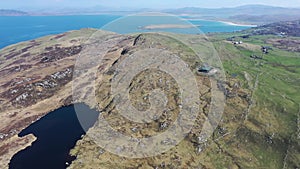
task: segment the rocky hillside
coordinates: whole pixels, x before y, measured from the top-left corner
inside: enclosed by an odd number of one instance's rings
[[[163,91],[164,95],[168,100],[165,104],[165,108],[156,111],[151,122],[143,123],[128,120],[120,114],[117,104],[123,103],[119,96],[113,93],[115,77],[121,76],[120,83],[128,77],[120,71],[120,67],[130,70],[132,62],[124,62],[135,56],[142,56],[146,58],[140,62],[139,67],[143,67],[148,61],[146,56],[159,58],[170,54],[185,62],[183,69],[190,69],[199,89],[191,91],[194,95],[199,95],[197,105],[198,111],[192,128],[177,146],[172,138],[160,141],[158,147],[173,146],[170,150],[157,155],[143,158],[130,158],[118,156],[108,151],[94,142],[92,135],[102,134],[103,123],[97,122],[69,153],[77,157],[69,168],[140,168],[291,168],[299,167],[299,142],[295,134],[297,130],[298,96],[293,95],[299,88],[297,81],[299,77],[298,63],[294,61],[295,57],[285,57],[293,61],[287,63],[283,61],[273,62],[271,53],[268,63],[265,59],[260,61],[251,60],[246,54],[260,51],[260,46],[249,42],[235,46],[225,41],[224,37],[212,37],[213,46],[209,39],[201,35],[193,35],[143,34],[123,35],[90,29],[83,29],[21,43],[4,48],[0,52],[0,118],[1,122],[0,131],[0,168],[8,168],[9,161],[13,155],[31,144],[36,138],[31,135],[20,138],[17,135],[20,131],[44,115],[57,108],[79,102],[83,102],[91,107],[101,111],[101,118],[105,119],[114,130],[131,137],[131,141],[136,143],[142,138],[148,138],[167,131],[176,119],[181,109],[187,109],[181,105],[180,84],[193,84],[186,80],[187,76],[172,76],[173,71],[168,73],[161,71],[159,66],[149,69],[144,69],[136,74],[131,80],[127,88],[129,92],[129,97],[133,107],[142,112],[152,108],[151,103],[163,103],[159,98],[153,99],[153,91]],[[217,87],[218,98],[225,97],[225,107],[223,116],[213,133],[211,137],[206,138],[201,133],[205,124],[205,119],[209,118],[209,124],[214,124],[216,119],[210,118],[213,87]],[[212,65],[218,60],[209,62],[209,58],[216,54],[220,56],[224,64],[227,79],[216,80],[220,72],[212,77],[197,72],[198,67],[207,61]],[[113,151],[123,153],[126,149],[119,147]],[[172,67],[176,62],[163,61]],[[102,62],[94,62],[100,54]],[[110,135],[103,135],[102,139],[107,141]],[[275,48],[285,55],[290,53]],[[174,36],[187,43],[179,42]],[[198,59],[197,54],[202,56],[202,60]],[[72,89],[81,89],[74,93]],[[191,50],[188,46],[192,46],[195,50]],[[118,143],[116,139],[109,141]],[[277,83],[277,87],[271,85]],[[166,53],[161,51],[170,51]]]
[[[13,154],[30,144],[35,138],[30,136],[18,139],[17,135],[21,130],[47,113],[64,105],[70,104],[69,98],[71,91],[70,81],[72,80],[75,57],[81,52],[83,43],[94,30],[81,30],[58,35],[45,37],[38,39],[13,45],[5,48],[0,51],[0,72],[1,76],[0,83],[0,117],[2,125],[0,127],[0,168],[7,168],[9,161]]]

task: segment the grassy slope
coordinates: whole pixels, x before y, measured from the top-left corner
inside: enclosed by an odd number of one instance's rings
[[[253,105],[244,122],[237,131],[239,138],[230,141],[237,142],[235,141],[245,142],[244,148],[249,152],[251,152],[253,156],[257,161],[257,167],[266,168],[281,168],[285,167],[292,168],[300,165],[299,146],[299,138],[297,138],[299,133],[299,127],[297,123],[299,119],[300,99],[299,93],[300,89],[299,85],[300,79],[300,54],[291,52],[283,51],[275,48],[270,54],[264,56],[264,60],[254,60],[249,57],[252,54],[262,55],[261,51],[256,49],[255,50],[239,46],[235,46],[229,43],[224,42],[224,38],[233,36],[230,34],[218,35],[213,38],[214,44],[222,58],[225,70],[227,71],[228,76],[235,74],[243,82],[243,86],[252,90],[252,98]],[[265,45],[264,41],[268,36],[254,36],[244,42],[256,45]],[[235,153],[230,145],[226,144],[227,151]],[[246,161],[241,161],[240,165],[246,167]],[[236,151],[237,155],[242,152]],[[271,141],[267,142],[269,136]]]

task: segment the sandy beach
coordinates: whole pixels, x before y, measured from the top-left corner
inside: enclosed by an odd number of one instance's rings
[[[256,27],[259,25],[251,24],[239,23],[227,21],[215,20],[202,19],[196,18],[190,18],[185,20],[190,21],[211,21],[223,23],[228,25],[237,26],[243,26],[252,27]]]
[[[219,22],[229,25],[238,26],[244,26],[253,27],[257,27],[257,25],[251,24],[247,24],[237,23],[226,21],[216,21]]]

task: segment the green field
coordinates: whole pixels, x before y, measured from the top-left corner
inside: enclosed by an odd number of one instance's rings
[[[236,129],[238,139],[233,139],[229,141],[245,143],[243,148],[250,152],[257,161],[257,167],[264,168],[292,168],[299,167],[300,155],[299,127],[300,105],[300,53],[285,51],[275,48],[268,54],[263,54],[259,47],[262,45],[269,45],[264,43],[266,39],[273,37],[265,36],[253,36],[245,40],[243,39],[244,43],[252,45],[257,45],[257,49],[252,46],[247,48],[245,45],[234,45],[223,41],[233,35],[230,34],[212,36],[212,40],[221,58],[228,77],[234,75],[243,83],[243,87],[251,90],[252,96],[252,105],[242,124]],[[249,57],[253,54],[263,56],[263,59],[253,59]],[[228,142],[223,144],[228,151],[234,153]],[[246,161],[241,161],[240,165],[246,168],[251,167],[246,165]],[[238,151],[235,157],[239,158]]]

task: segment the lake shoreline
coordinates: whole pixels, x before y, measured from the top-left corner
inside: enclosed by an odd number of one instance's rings
[[[10,161],[9,166],[13,168],[24,167],[28,168],[37,169],[42,167],[45,162],[49,164],[43,168],[63,168],[63,166],[67,167],[69,165],[76,159],[76,156],[70,155],[70,151],[76,146],[77,141],[81,139],[82,135],[86,135],[84,127],[78,120],[78,115],[83,115],[91,121],[84,121],[88,123],[88,128],[92,127],[96,121],[99,114],[97,110],[91,108],[87,105],[83,103],[78,103],[76,104],[72,104],[68,106],[63,106],[55,110],[48,113],[44,116],[21,131],[18,136],[22,138],[30,135],[34,135],[36,139],[28,146],[14,155]],[[38,162],[35,162],[35,158],[41,157]],[[60,144],[57,144],[57,140],[59,140]],[[51,148],[44,148],[42,147],[53,147]],[[44,154],[47,156],[40,157]],[[53,161],[50,163],[48,162]]]

